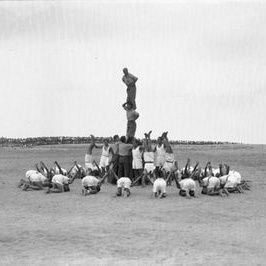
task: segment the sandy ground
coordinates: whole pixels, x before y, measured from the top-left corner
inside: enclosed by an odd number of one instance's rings
[[[99,194],[86,197],[81,196],[81,180],[76,180],[68,193],[56,194],[47,194],[43,191],[24,192],[16,187],[18,180],[24,177],[26,170],[32,169],[35,163],[42,160],[50,166],[56,158],[65,168],[69,168],[74,159],[83,162],[86,146],[82,145],[38,146],[32,149],[12,148],[0,148],[0,261],[0,265],[192,265],[266,265],[266,196],[265,192],[266,146],[229,145],[217,146],[179,146],[175,148],[176,157],[182,167],[188,155],[194,160],[198,159],[202,164],[210,159],[214,165],[224,161],[240,172],[245,179],[252,180],[252,190],[241,194],[232,194],[227,198],[203,196],[199,194],[198,198],[189,200],[178,196],[176,187],[168,187],[168,198],[160,199],[151,199],[151,186],[132,188],[132,196],[128,198],[115,198],[116,187],[105,183]],[[99,156],[98,150],[95,157]]]

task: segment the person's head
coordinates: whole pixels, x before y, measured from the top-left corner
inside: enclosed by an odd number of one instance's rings
[[[91,171],[90,175],[96,177],[100,175],[99,170],[95,170]]]
[[[106,137],[103,142],[104,144],[104,146],[108,146],[109,141],[108,140]]]
[[[118,135],[114,135],[113,137],[113,141],[116,142],[120,141],[119,140],[119,136]]]
[[[90,136],[92,144],[93,143],[95,142],[95,138],[94,135],[91,134]]]
[[[126,75],[128,75],[128,69],[127,68],[123,68],[123,73]]]
[[[134,138],[133,143],[133,147],[135,148],[141,145],[140,141],[139,140]]]
[[[163,142],[163,141],[162,137],[158,137],[157,142],[160,146]]]
[[[126,143],[126,137],[125,136],[121,136],[120,139],[120,140],[122,143]]]

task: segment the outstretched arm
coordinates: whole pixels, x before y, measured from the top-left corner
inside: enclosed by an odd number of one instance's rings
[[[144,133],[145,137],[145,138],[150,140],[150,136],[152,132],[152,131],[151,129],[148,133]]]
[[[190,176],[192,178],[195,176],[198,170],[198,168],[199,162],[197,161],[194,167]]]
[[[207,175],[207,172],[208,168],[211,163],[209,162],[208,161],[205,167],[204,173],[204,177],[208,176]]]
[[[224,165],[226,169],[226,174],[228,175],[230,170],[230,166],[226,164],[224,164]]]
[[[67,173],[68,176],[72,171],[74,167],[78,167],[77,168],[78,171],[79,167],[75,165],[77,165],[76,161],[74,161],[73,165]]]
[[[99,172],[100,174],[101,172],[101,170],[99,166],[95,160],[93,162],[96,166]]]
[[[36,163],[35,166],[36,169],[40,174],[41,172],[38,166],[38,163]]]
[[[188,158],[187,161],[185,168],[185,175],[188,176],[189,176],[189,174],[188,170],[190,167],[190,158]]]
[[[61,167],[56,160],[55,162],[54,162],[57,167],[58,167],[59,171],[59,173],[63,175],[63,172]]]
[[[99,180],[98,185],[101,186],[108,175],[108,171],[106,174],[105,172],[105,175]]]
[[[41,169],[43,169],[43,172],[46,171],[47,175],[50,173],[48,169],[45,164],[41,161],[40,162]]]

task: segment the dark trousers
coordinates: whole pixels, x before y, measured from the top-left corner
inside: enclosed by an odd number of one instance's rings
[[[136,88],[135,84],[133,85],[131,85],[127,87],[127,102],[131,102],[133,106],[133,109],[136,110],[136,104],[135,100],[136,96]]]
[[[119,179],[121,177],[130,177],[130,156],[119,156],[118,171],[118,175]]]
[[[118,177],[118,170],[119,156],[118,154],[114,154],[112,158],[111,163],[113,166],[112,170]],[[116,184],[116,180],[115,176],[111,173],[108,177],[108,182],[112,184]]]
[[[127,134],[126,132],[127,137],[135,137],[136,127],[136,122],[133,120],[129,121],[127,123]]]

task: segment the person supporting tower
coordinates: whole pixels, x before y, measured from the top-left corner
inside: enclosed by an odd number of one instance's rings
[[[127,138],[133,138],[135,137],[136,127],[136,120],[138,119],[139,115],[139,113],[133,109],[133,106],[131,102],[127,102],[122,105],[125,110],[126,110],[127,116],[127,132],[126,134]]]
[[[132,104],[133,109],[136,110],[136,104],[135,100],[136,96],[136,87],[135,83],[137,82],[138,78],[133,75],[130,73],[129,73],[127,68],[124,68],[123,71],[124,75],[122,79],[122,81],[126,84],[127,88],[127,102],[131,102]]]

